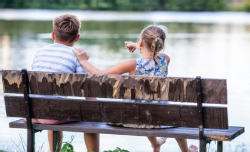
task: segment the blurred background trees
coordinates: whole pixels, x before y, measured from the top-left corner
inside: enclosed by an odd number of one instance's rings
[[[72,9],[95,10],[106,10],[127,11],[226,11],[230,10],[233,11],[250,11],[250,0],[40,0],[42,1],[34,0],[0,0],[0,8],[5,8],[28,9]]]

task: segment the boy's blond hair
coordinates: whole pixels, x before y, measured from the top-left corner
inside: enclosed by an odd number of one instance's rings
[[[71,43],[74,42],[75,38],[76,38],[80,31],[81,23],[75,15],[68,14],[64,14],[64,15],[59,16],[54,19],[53,22],[53,32],[55,33],[56,39],[60,41],[65,42]]]

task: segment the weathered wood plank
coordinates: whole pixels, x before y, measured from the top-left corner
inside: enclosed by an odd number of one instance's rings
[[[21,71],[17,71],[3,70],[2,73],[3,92],[6,93],[23,93],[23,85]]]
[[[28,72],[30,81],[30,93],[35,94],[56,95],[96,97],[105,98],[130,99],[160,100],[167,101],[190,102],[197,102],[197,95],[195,91],[196,81],[195,83],[195,78],[180,78],[166,77],[168,78],[158,77],[130,76],[126,75],[112,75],[78,74],[60,73],[38,72]],[[225,79],[202,79],[204,103],[212,103],[227,104],[227,88]],[[3,70],[2,79],[3,79],[4,93],[22,93],[23,91],[20,71],[13,71]]]
[[[60,120],[83,121],[106,122],[129,123],[159,125],[164,125],[182,127],[198,127],[199,123],[198,118],[199,114],[196,105],[160,104],[136,103],[129,102],[101,101],[100,100],[96,101],[95,100],[91,101],[75,99],[66,99],[45,98],[31,97],[30,100],[32,104],[32,117],[36,118],[51,119]],[[209,128],[228,129],[227,107],[212,107],[203,107],[204,111],[204,127]],[[5,102],[6,112],[8,117],[25,117],[25,107],[22,97],[12,96],[5,96]]]
[[[82,132],[94,133],[109,134],[123,135],[142,136],[152,136],[161,137],[174,138],[195,139],[199,139],[199,135],[198,128],[182,128],[182,127],[163,129],[144,129],[128,128],[111,126],[106,124],[107,123],[93,122],[74,122],[70,123],[57,125],[52,125],[34,124],[34,129],[41,130],[54,130],[59,131]],[[215,140],[220,141],[230,141],[234,139],[238,136],[244,133],[244,127],[235,127],[231,126],[227,129],[205,129],[204,134],[207,139]],[[18,120],[16,121],[10,122],[9,126],[11,127],[9,128],[26,128],[26,123],[22,120]]]

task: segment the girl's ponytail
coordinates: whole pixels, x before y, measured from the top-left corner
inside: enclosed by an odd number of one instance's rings
[[[157,56],[160,51],[164,49],[164,47],[166,35],[165,31],[166,27],[162,26],[158,26],[153,25],[146,27],[142,32],[141,34],[141,38],[145,43],[149,49],[153,52],[153,58],[156,64],[157,64],[156,59]]]

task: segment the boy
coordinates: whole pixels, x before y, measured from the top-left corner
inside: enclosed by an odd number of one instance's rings
[[[87,73],[87,71],[81,66],[76,57],[72,52],[74,43],[78,41],[80,37],[79,33],[81,25],[80,21],[78,20],[76,16],[67,14],[56,17],[53,21],[53,26],[52,39],[54,40],[54,44],[48,45],[42,48],[37,52],[33,61],[32,68],[33,71],[58,72],[71,73]],[[92,151],[99,152],[99,134],[84,133],[85,143],[88,151]],[[55,120],[37,119],[31,121],[44,124],[57,124],[64,123],[67,121]],[[50,148],[50,151],[53,151],[53,133],[50,129],[48,132],[48,136]],[[62,131],[60,131],[58,136],[60,141],[62,141]],[[60,151],[61,145],[60,143],[58,152]]]

